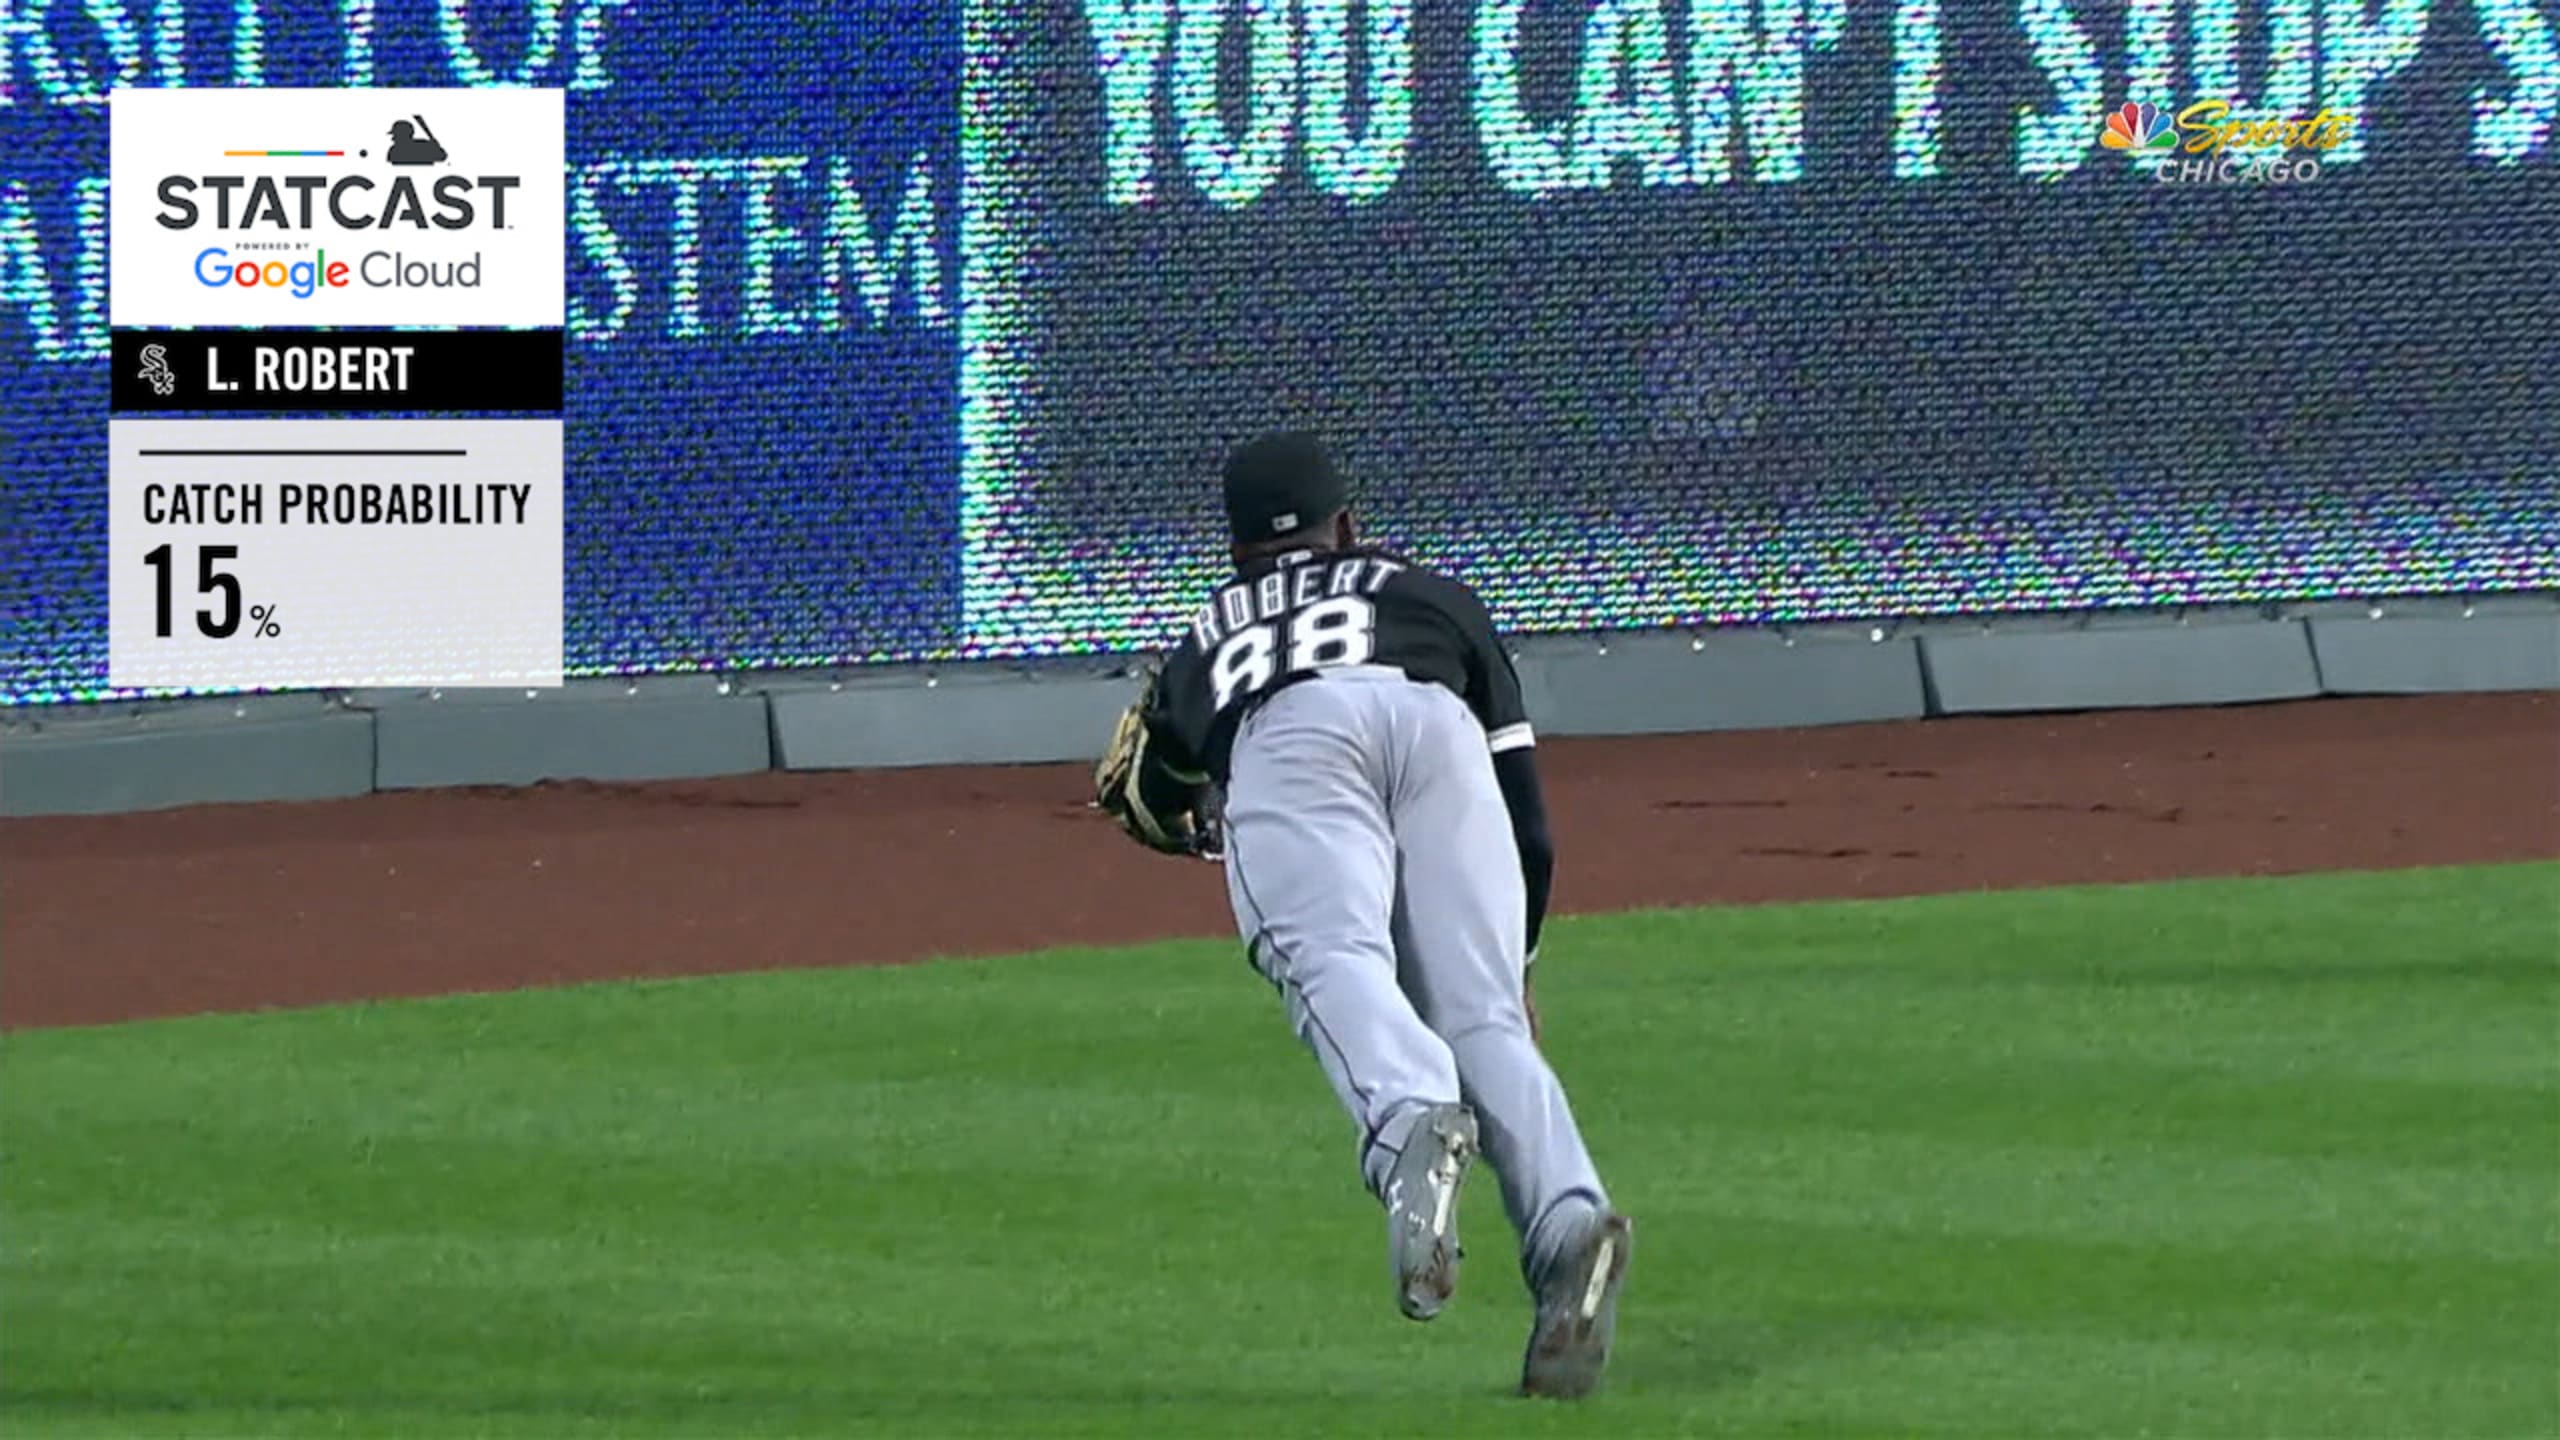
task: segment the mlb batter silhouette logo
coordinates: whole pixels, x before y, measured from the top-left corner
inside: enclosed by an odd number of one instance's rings
[[[422,116],[413,116],[411,120],[398,121],[390,128],[392,143],[387,152],[388,163],[395,165],[432,165],[444,162],[448,154],[434,136]]]

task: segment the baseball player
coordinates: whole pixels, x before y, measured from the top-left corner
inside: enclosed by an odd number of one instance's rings
[[[1515,673],[1480,599],[1462,584],[1357,538],[1342,474],[1312,434],[1265,435],[1230,454],[1223,479],[1236,573],[1213,593],[1122,720],[1096,775],[1097,800],[1132,836],[1158,850],[1220,858],[1249,963],[1283,995],[1291,1021],[1356,1124],[1363,1181],[1384,1205],[1398,1306],[1412,1320],[1433,1319],[1454,1293],[1460,1254],[1454,1203],[1479,1142],[1499,1181],[1536,1311],[1523,1368],[1522,1393],[1569,1399],[1590,1393],[1605,1369],[1631,1243],[1631,1222],[1612,1209],[1559,1082],[1538,1048],[1529,984],[1553,866],[1529,725]]]

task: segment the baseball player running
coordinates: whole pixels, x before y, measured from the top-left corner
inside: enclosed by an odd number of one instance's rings
[[[1250,964],[1283,995],[1291,1021],[1356,1123],[1363,1180],[1384,1205],[1398,1306],[1412,1320],[1432,1320],[1454,1293],[1459,1257],[1455,1201],[1479,1143],[1498,1178],[1536,1310],[1523,1368],[1522,1393],[1567,1399],[1590,1393],[1607,1365],[1632,1223],[1612,1209],[1560,1084],[1538,1047],[1529,985],[1553,867],[1529,724],[1514,671],[1481,601],[1465,585],[1357,539],[1342,475],[1315,436],[1292,432],[1258,438],[1230,454],[1223,480],[1237,573],[1213,593],[1122,721],[1096,774],[1098,801],[1132,836],[1158,850],[1219,857]]]

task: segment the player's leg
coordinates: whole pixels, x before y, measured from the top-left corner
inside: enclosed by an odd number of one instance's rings
[[[1456,1060],[1399,987],[1390,928],[1396,879],[1395,846],[1385,810],[1382,759],[1367,739],[1377,708],[1366,687],[1310,682],[1285,690],[1250,719],[1236,746],[1226,801],[1226,878],[1235,913],[1254,965],[1283,995],[1293,1027],[1318,1061],[1357,1128],[1363,1182],[1389,1209],[1390,1249],[1402,1309],[1415,1319],[1430,1319],[1455,1285],[1455,1251],[1450,1229],[1456,1186],[1475,1145],[1474,1125],[1461,1109]]]
[[[1481,728],[1456,699],[1433,687],[1413,684],[1404,691],[1392,808],[1392,828],[1401,841],[1396,933],[1403,979],[1423,1017],[1450,1047],[1513,1224],[1521,1236],[1524,1275],[1533,1288],[1575,1246],[1609,1202],[1562,1085],[1530,1036],[1523,1001],[1526,901],[1516,846]]]

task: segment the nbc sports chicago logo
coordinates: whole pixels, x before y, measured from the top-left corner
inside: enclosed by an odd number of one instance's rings
[[[110,262],[117,327],[241,326],[274,324],[558,326],[564,309],[564,177],[560,92],[553,90],[351,90],[277,91],[116,91],[111,109]]]
[[[2104,117],[2100,144],[2150,168],[2158,182],[2195,184],[2306,183],[2320,174],[2319,154],[2336,148],[2354,133],[2356,121],[2350,113],[2325,109],[2312,116],[2240,114],[2227,100],[2207,99],[2191,104],[2174,116],[2151,102],[2129,102]]]

